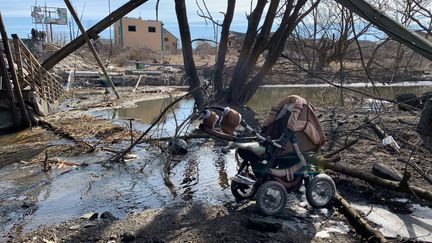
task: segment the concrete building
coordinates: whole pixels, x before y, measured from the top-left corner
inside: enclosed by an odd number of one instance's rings
[[[137,48],[147,48],[151,49],[155,51],[168,51],[177,50],[178,40],[174,35],[164,28],[161,21],[149,20],[143,20],[140,18],[135,18],[123,17],[114,24],[114,31],[115,45],[122,48],[130,47]]]

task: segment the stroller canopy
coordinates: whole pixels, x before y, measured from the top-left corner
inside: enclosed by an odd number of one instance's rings
[[[263,123],[262,134],[266,136],[270,136],[273,140],[279,138],[287,128],[288,128],[295,132],[297,142],[301,151],[311,151],[316,150],[324,144],[326,140],[324,132],[314,111],[314,107],[303,98],[296,95],[290,95],[282,100],[275,106],[272,107],[270,113]],[[291,143],[288,143],[284,149],[284,153],[290,153],[294,151]]]

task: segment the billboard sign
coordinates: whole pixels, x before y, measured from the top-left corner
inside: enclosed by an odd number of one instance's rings
[[[63,25],[67,25],[67,9],[65,8],[59,8],[40,6],[32,6],[31,9],[31,14],[33,23],[38,24],[50,24]]]

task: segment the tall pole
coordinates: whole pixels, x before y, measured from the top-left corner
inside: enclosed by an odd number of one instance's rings
[[[50,36],[47,20],[47,7],[45,2],[44,13],[44,18],[46,33],[46,38],[48,43],[50,43],[51,42],[49,38],[50,38]]]
[[[110,44],[110,51],[109,55],[111,59],[113,46],[112,39],[112,25],[110,25],[109,28]],[[111,0],[108,0],[108,6],[109,14],[111,14]]]
[[[105,77],[111,86],[117,98],[120,99],[120,97],[116,90],[116,89],[104,66],[95,48],[88,35],[80,21],[76,12],[69,0],[64,0],[66,5],[78,26],[89,47],[89,48],[93,54]]]
[[[0,14],[0,28],[1,36],[3,43],[11,75],[15,92],[15,96],[18,102],[20,110],[22,115],[23,121],[26,126],[31,126],[31,122],[26,108],[24,102],[20,87],[18,82],[18,78],[15,70],[14,63],[12,55],[10,48],[6,31],[2,17],[1,12]],[[4,81],[8,82],[10,80],[8,79]],[[0,57],[3,58],[3,56]]]

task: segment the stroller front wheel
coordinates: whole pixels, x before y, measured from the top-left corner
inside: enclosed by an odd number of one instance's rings
[[[273,215],[281,213],[285,208],[288,198],[287,192],[284,186],[280,183],[276,181],[267,181],[261,185],[257,191],[256,202],[259,209],[263,214],[268,215]]]

